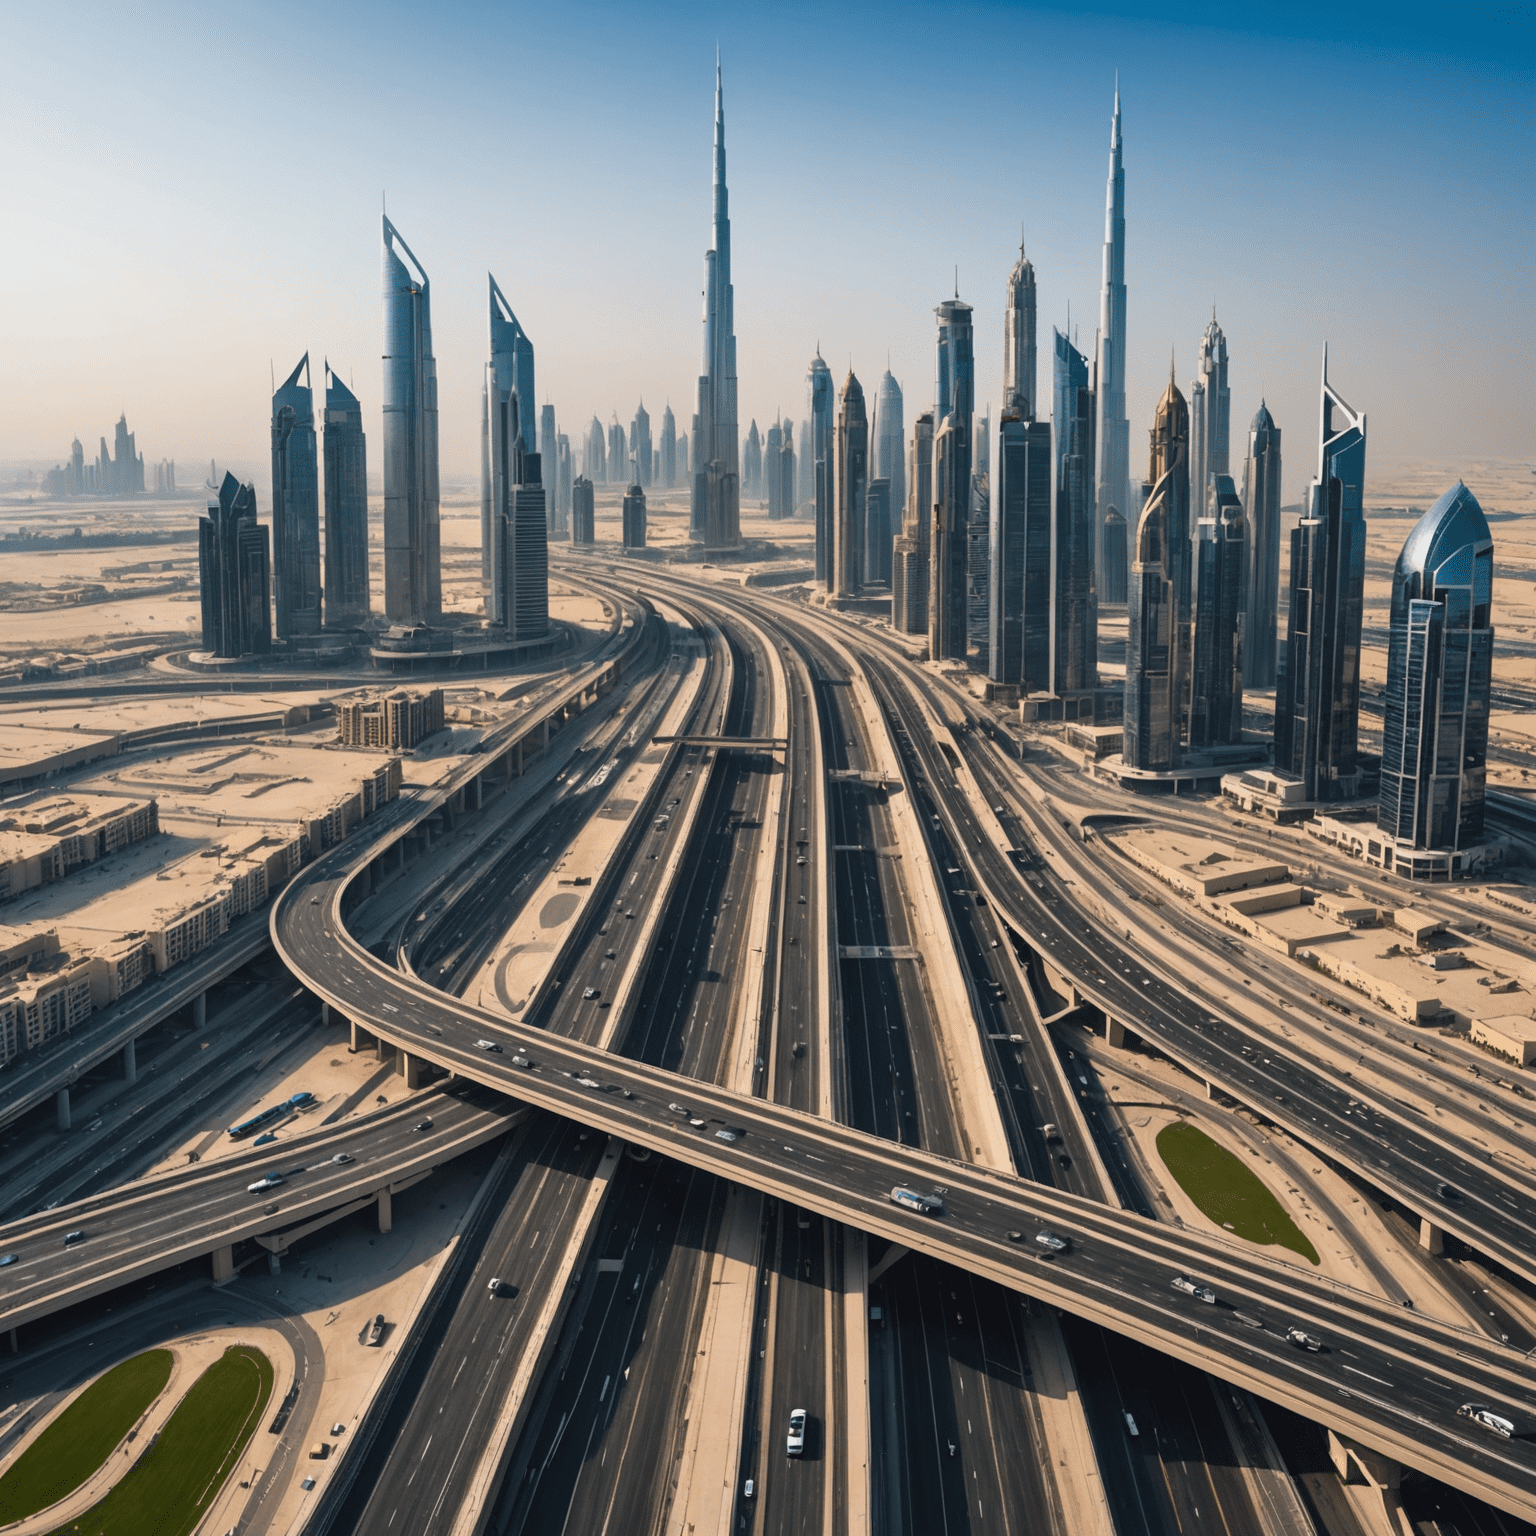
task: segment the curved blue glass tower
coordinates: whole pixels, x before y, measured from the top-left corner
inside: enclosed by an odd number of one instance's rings
[[[1493,545],[1486,519],[1473,494],[1461,482],[1440,497],[1410,533],[1397,562],[1393,578],[1378,826],[1393,838],[1421,849],[1462,850],[1482,841],[1493,636],[1491,617]]]

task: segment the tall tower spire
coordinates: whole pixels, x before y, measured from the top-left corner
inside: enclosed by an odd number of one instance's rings
[[[690,533],[711,548],[733,547],[739,543],[739,457],[736,366],[722,75],[717,51],[714,140],[712,248],[705,254],[703,368],[698,387],[698,408],[693,421],[691,455],[693,464]]]
[[[1101,531],[1098,554],[1101,588],[1108,577],[1113,591],[1117,585],[1104,563],[1108,553],[1102,541],[1102,526],[1111,508],[1130,518],[1129,432],[1125,390],[1126,291],[1125,278],[1125,225],[1121,111],[1117,75],[1115,88],[1106,194],[1106,218],[1100,316],[1096,350],[1097,430],[1098,463],[1096,512]]]

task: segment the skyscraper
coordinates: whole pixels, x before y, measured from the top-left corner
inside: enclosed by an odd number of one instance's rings
[[[643,487],[652,484],[653,462],[653,443],[649,415],[641,399],[631,425],[630,438],[630,451],[635,467],[634,481]]]
[[[496,530],[493,518],[494,484],[497,471],[491,444],[498,400],[516,399],[510,443],[522,442],[524,452],[534,453],[537,422],[534,388],[534,356],[532,344],[493,276],[489,275],[489,355],[483,399],[481,531],[482,535],[481,565],[488,611],[493,617],[505,605],[496,583],[494,548]],[[553,411],[550,407],[550,424],[553,428]]]
[[[1187,745],[1194,751],[1241,742],[1246,570],[1248,562],[1246,518],[1230,475],[1216,474],[1210,484],[1206,513],[1198,521],[1192,552],[1191,644]]]
[[[607,480],[605,437],[604,429],[595,414],[588,428],[584,448],[583,471],[590,484]]]
[[[622,544],[625,549],[642,549],[646,547],[647,527],[647,514],[645,493],[640,483],[632,483],[622,501]]]
[[[1276,685],[1280,539],[1282,494],[1281,457],[1281,434],[1263,401],[1250,429],[1248,452],[1244,468],[1243,499],[1247,516],[1250,549],[1243,681],[1248,688],[1270,688]]]
[[[1056,464],[1056,483],[1053,689],[1060,697],[1098,688],[1097,651],[1097,591],[1094,568],[1096,521],[1094,514],[1095,428],[1095,396],[1089,385],[1088,359],[1059,331],[1053,330],[1053,442]]]
[[[878,476],[870,479],[866,492],[865,541],[863,563],[864,585],[888,585],[891,579],[892,542],[889,480]]]
[[[573,482],[572,495],[571,538],[574,544],[589,545],[595,543],[595,501],[593,481],[585,475],[578,475]]]
[[[1230,474],[1230,395],[1228,385],[1228,360],[1226,339],[1216,320],[1215,310],[1203,334],[1198,355],[1196,377],[1190,396],[1190,430],[1191,504],[1197,515],[1203,516],[1207,508],[1210,483],[1213,476]]]
[[[893,515],[899,515],[906,501],[904,403],[900,386],[888,369],[882,377],[876,399],[872,454],[872,476],[888,480],[890,504]]]
[[[763,495],[763,440],[760,436],[755,419],[753,418],[743,451],[741,488],[743,496],[760,500]]]
[[[437,380],[431,342],[430,289],[426,273],[386,215],[383,219],[384,351],[383,408],[385,616],[392,625],[433,625],[441,622]]]
[[[1019,257],[1007,281],[1004,348],[1004,414],[1012,412],[1019,421],[1030,422],[1036,418],[1037,344],[1036,339],[1037,317],[1035,271],[1027,258],[1021,241]]]
[[[991,528],[990,413],[975,418],[972,442],[972,475],[969,523],[967,533],[967,635],[969,647],[975,649],[977,663],[984,671],[987,667],[991,589]]]
[[[1130,517],[1129,426],[1126,410],[1126,318],[1124,180],[1118,83],[1115,92],[1109,160],[1100,320],[1097,339],[1096,388],[1098,421],[1095,437],[1099,459],[1095,499],[1102,534],[1097,564],[1101,596],[1106,601],[1120,601],[1109,594],[1125,590],[1126,571],[1123,559],[1112,560],[1111,510],[1124,520]]]
[[[903,531],[893,546],[892,592],[892,628],[909,635],[928,634],[929,569],[932,527],[932,467],[934,419],[932,412],[924,412],[916,419],[912,433],[910,473]]]
[[[1050,692],[1052,685],[1052,482],[1054,470],[1050,424],[1023,419],[1024,395],[1016,388],[1011,395],[1017,406],[1005,407],[999,428],[996,490],[990,521],[987,670],[992,681],[1021,688],[1026,693]]]
[[[668,490],[678,484],[676,427],[675,418],[668,403],[664,409],[658,447],[660,485]]]
[[[486,613],[512,639],[538,638],[548,631],[547,557],[548,517],[540,457],[531,442],[537,419],[534,398],[534,357],[532,345],[493,276],[489,278],[489,358],[485,372],[489,419],[488,483],[482,491],[482,517],[489,519],[491,584]]]
[[[939,423],[934,442],[929,618],[930,654],[933,660],[963,658],[967,655],[969,578],[968,540],[972,491],[972,418],[974,410],[974,380],[972,308],[957,298],[944,301],[935,311],[938,322],[935,418]]]
[[[693,477],[690,530],[708,548],[734,547],[740,543],[736,352],[722,88],[720,69],[717,61],[713,202],[713,243],[705,258],[703,371],[698,382],[698,405],[692,428]]]
[[[780,443],[777,454],[765,467],[772,478],[769,485],[770,515],[774,515],[772,507],[777,506],[780,519],[792,517],[795,510],[796,464],[792,421],[786,420],[782,423]]]
[[[1410,533],[1397,562],[1393,577],[1378,825],[1392,839],[1416,849],[1464,851],[1482,842],[1491,685],[1493,545],[1485,516],[1473,494],[1460,482],[1439,498]],[[1398,856],[1399,872],[1413,872],[1413,860]]]
[[[1152,432],[1149,478],[1154,487],[1141,513],[1131,551],[1122,760],[1126,767],[1167,772],[1179,764],[1179,649],[1180,528],[1188,528],[1188,410],[1172,377],[1159,403]]]
[[[308,352],[273,395],[271,428],[274,583],[277,639],[288,640],[321,633],[322,613],[320,530],[317,448]]]
[[[565,433],[559,433],[556,440],[556,517],[553,532],[564,536],[568,531],[570,515],[573,472],[572,455],[569,438]]]
[[[341,383],[327,363],[323,449],[325,476],[325,618],[332,628],[360,627],[369,617],[370,597],[366,447],[360,404],[351,390]]]
[[[767,472],[764,488],[769,505],[768,510],[770,518],[777,518],[783,515],[776,498],[775,466],[782,447],[783,433],[781,421],[775,421],[766,434],[765,447],[759,450],[759,474],[765,463]],[[751,450],[752,446],[749,440],[749,467],[752,460]]]
[[[1102,571],[1097,574],[1100,600],[1107,604],[1122,605],[1127,602],[1128,561],[1127,556],[1127,520],[1112,506],[1099,524],[1099,539],[1103,562]]]
[[[249,654],[262,654],[271,651],[269,531],[258,522],[254,486],[240,483],[227,472],[215,500],[208,502],[207,515],[199,519],[199,567],[203,649],[219,659],[232,659]]]
[[[834,537],[834,386],[829,367],[821,357],[818,349],[808,368],[808,434],[802,441],[802,455],[812,461],[812,492],[815,526],[815,580],[826,583],[829,591],[834,587],[832,548]]]
[[[1275,767],[1304,780],[1306,800],[1329,801],[1351,798],[1359,792],[1358,731],[1359,678],[1366,526],[1362,508],[1367,419],[1348,405],[1328,381],[1326,348],[1322,373],[1319,471],[1298,527],[1291,533],[1289,606],[1286,647],[1279,664],[1276,689]]]
[[[841,393],[836,434],[836,531],[833,553],[833,592],[840,597],[856,597],[863,583],[866,506],[869,475],[868,454],[868,427],[864,394],[858,379],[850,370]]]
[[[538,447],[546,489],[548,531],[553,532],[562,524],[562,512],[558,492],[558,436],[555,411],[552,404],[547,403],[540,408],[538,439]]]
[[[628,484],[631,477],[629,470],[629,451],[624,428],[614,412],[614,417],[607,430],[607,476],[609,483]]]

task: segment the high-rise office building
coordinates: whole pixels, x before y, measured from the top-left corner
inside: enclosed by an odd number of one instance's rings
[[[1180,529],[1188,526],[1188,410],[1172,377],[1159,403],[1152,432],[1149,478],[1154,486],[1140,515],[1130,553],[1129,603],[1122,760],[1128,768],[1166,772],[1178,766],[1180,742],[1179,589],[1181,582]]]
[[[698,383],[698,406],[693,422],[691,450],[693,462],[690,528],[707,548],[736,547],[740,541],[736,351],[722,85],[717,61],[713,199],[713,243],[705,258],[703,370]]]
[[[930,559],[929,636],[932,660],[966,658],[969,626],[969,535],[972,494],[972,420],[975,407],[972,308],[957,298],[943,302],[935,311],[938,322],[935,417],[938,425],[934,440]]]
[[[498,400],[515,399],[516,403],[512,442],[522,441],[523,451],[534,452],[537,422],[534,388],[534,356],[531,342],[492,275],[488,274],[489,294],[489,354],[482,397],[482,420],[481,567],[488,612],[494,615],[504,604],[496,583],[494,549],[496,530],[493,519],[495,467],[491,447]],[[550,424],[553,428],[553,410],[550,406]]]
[[[334,629],[354,628],[367,622],[370,608],[366,447],[360,404],[356,396],[325,366],[325,413],[323,434],[325,525],[324,609],[327,623]]]
[[[833,552],[833,592],[840,597],[857,597],[862,587],[869,472],[868,455],[868,426],[864,393],[851,369],[841,392],[836,433],[836,528]]]
[[[548,515],[541,457],[531,442],[536,426],[533,347],[493,276],[489,278],[489,357],[484,381],[488,413],[488,454],[483,456],[482,520],[490,536],[490,586],[486,613],[512,639],[540,638],[548,630]]]
[[[629,449],[624,428],[615,415],[607,431],[607,463],[609,483],[628,484],[631,478]]]
[[[114,435],[114,452],[108,450],[105,438],[101,438],[96,470],[96,491],[101,494],[126,496],[140,494],[144,489],[144,468],[143,455],[136,450],[136,435],[128,431],[124,413],[116,424]]]
[[[863,579],[866,586],[890,584],[891,579],[892,545],[890,483],[883,477],[872,477],[867,486],[865,516],[865,544],[863,562]]]
[[[1491,693],[1493,544],[1486,518],[1473,494],[1460,482],[1439,498],[1409,534],[1393,574],[1378,825],[1392,840],[1422,850],[1466,851],[1483,841],[1487,747]],[[1415,873],[1412,860],[1398,854],[1398,872]]]
[[[268,530],[258,522],[254,485],[239,483],[232,474],[226,473],[216,500],[209,500],[206,516],[199,519],[199,567],[203,649],[220,660],[270,652],[272,642],[270,600],[270,562]]]
[[[625,549],[642,549],[646,547],[647,533],[647,510],[644,489],[639,483],[632,483],[622,501],[622,544]]]
[[[595,414],[587,431],[583,452],[583,473],[591,483],[605,482],[607,478],[605,436],[604,429]]]
[[[1053,687],[1060,696],[1097,689],[1097,589],[1094,566],[1096,524],[1094,502],[1096,404],[1086,357],[1059,331],[1053,331],[1053,442],[1056,470]]]
[[[1263,402],[1251,425],[1243,482],[1243,500],[1247,517],[1250,550],[1243,681],[1248,688],[1272,688],[1276,683],[1282,483],[1281,433]]]
[[[593,481],[585,475],[578,475],[572,484],[571,541],[576,544],[591,545],[595,542],[595,499]]]
[[[1228,358],[1226,338],[1216,320],[1214,307],[1212,317],[1203,334],[1198,354],[1196,377],[1190,395],[1190,422],[1191,505],[1202,516],[1207,508],[1211,477],[1230,474],[1230,396],[1228,384]]]
[[[834,386],[829,367],[821,357],[819,350],[809,365],[807,380],[808,432],[802,440],[802,457],[811,461],[815,560],[815,580],[826,583],[829,591],[834,589],[832,550],[835,536],[834,483],[835,465],[834,427]]]
[[[972,440],[972,471],[970,516],[967,534],[967,632],[969,646],[976,652],[976,664],[983,670],[987,670],[991,595],[991,484],[990,451],[991,426],[989,413],[976,417]]]
[[[877,394],[872,432],[872,476],[888,480],[890,503],[893,516],[899,516],[906,502],[904,403],[900,386],[888,369],[882,377]]]
[[[643,399],[639,403],[630,429],[630,453],[635,466],[634,481],[643,487],[651,485],[653,474],[653,442],[649,415],[644,406]]]
[[[1128,556],[1126,519],[1112,506],[1101,521],[1099,528],[1099,546],[1103,561],[1103,570],[1097,574],[1100,599],[1105,604],[1122,605],[1127,602]]]
[[[766,464],[766,478],[763,484],[763,491],[769,503],[769,517],[774,518],[782,516],[782,511],[778,506],[775,496],[775,467],[782,448],[783,435],[782,420],[777,420],[768,428],[764,448],[760,450],[759,470]]]
[[[1103,255],[1103,277],[1095,381],[1098,415],[1095,437],[1098,457],[1095,501],[1102,535],[1097,566],[1101,598],[1108,603],[1121,600],[1109,594],[1126,590],[1125,558],[1113,559],[1113,532],[1122,531],[1110,521],[1111,510],[1121,519],[1121,527],[1136,515],[1130,501],[1129,426],[1126,410],[1126,317],[1124,180],[1120,102],[1117,83],[1114,102],[1106,199],[1106,228]]]
[[[283,641],[320,634],[322,623],[322,600],[318,460],[308,352],[273,395],[271,428],[273,564],[276,636]]]
[[[751,423],[742,455],[741,491],[743,496],[754,499],[762,499],[764,494],[763,467],[763,441],[754,418]]]
[[[1194,751],[1241,742],[1246,579],[1248,561],[1246,516],[1230,475],[1214,474],[1209,487],[1206,512],[1198,521],[1191,556],[1192,597],[1187,746]]]
[[[437,380],[431,341],[430,288],[426,273],[386,215],[383,219],[384,352],[383,386],[385,617],[393,625],[433,625],[441,622]]]
[[[892,625],[898,632],[910,635],[928,634],[929,565],[932,525],[932,464],[934,419],[932,412],[924,412],[915,420],[911,442],[907,500],[902,534],[894,541],[892,575]]]
[[[664,410],[658,446],[660,485],[666,489],[671,489],[678,484],[676,427],[675,418],[668,402]]]
[[[793,421],[786,420],[782,423],[780,444],[776,456],[767,467],[772,477],[768,489],[770,517],[789,518],[794,515],[796,483],[796,455],[793,436]]]
[[[1022,239],[1019,257],[1008,279],[1006,298],[1004,348],[1004,414],[1012,412],[1019,421],[1030,422],[1037,417],[1037,308],[1035,271],[1025,254]]]
[[[562,526],[562,512],[559,496],[558,472],[558,435],[555,411],[552,404],[547,403],[540,408],[538,438],[538,446],[546,490],[548,530],[551,534]]]
[[[676,465],[679,484],[691,486],[691,447],[688,432],[678,432],[676,440]]]
[[[996,490],[990,521],[987,673],[993,682],[1019,687],[1026,694],[1052,691],[1052,483],[1054,467],[1049,423],[1025,420],[1021,413],[1027,399],[1017,387],[1011,396],[1019,408],[1005,407],[999,427]]]
[[[1363,504],[1367,417],[1354,411],[1328,382],[1326,349],[1322,377],[1319,469],[1299,524],[1291,533],[1287,640],[1276,678],[1275,767],[1304,781],[1306,800],[1335,801],[1358,795],[1361,779],[1358,749],[1359,676],[1366,532]]]
[[[553,532],[563,537],[568,533],[573,477],[573,466],[570,442],[567,434],[559,433],[556,439],[556,516]]]

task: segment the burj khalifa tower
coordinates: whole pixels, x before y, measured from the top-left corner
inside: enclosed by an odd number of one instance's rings
[[[691,452],[693,464],[690,529],[693,537],[702,541],[706,549],[730,548],[740,544],[736,350],[730,258],[730,232],[724,136],[723,98],[720,67],[717,59],[714,153],[713,247],[705,255],[703,372],[698,381],[698,406],[693,418]]]

